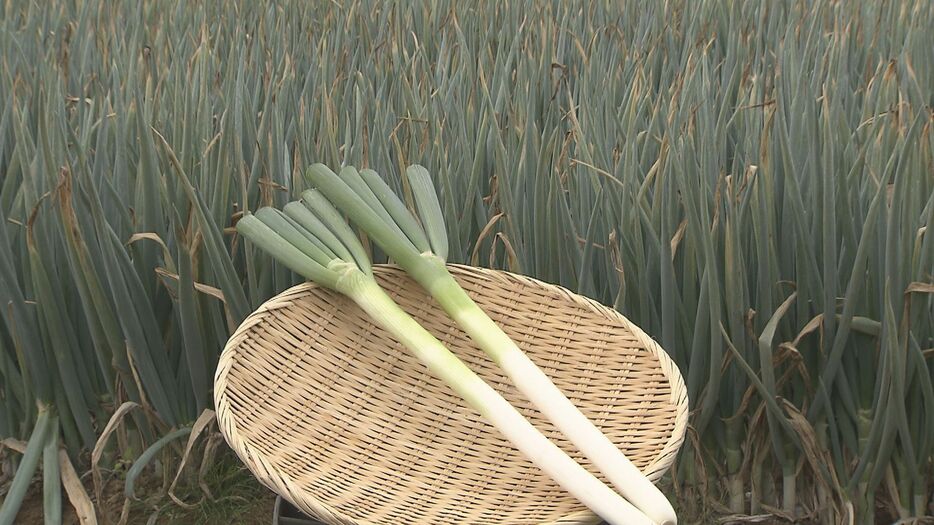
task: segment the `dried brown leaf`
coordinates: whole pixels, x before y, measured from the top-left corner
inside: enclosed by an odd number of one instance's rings
[[[69,500],[75,510],[77,516],[81,525],[97,525],[97,518],[94,506],[72,463],[65,450],[59,450],[59,462],[61,478],[62,483]]]
[[[193,508],[199,503],[189,504],[184,502],[175,495],[175,488],[187,464],[190,454],[202,432],[216,421],[215,411],[209,409],[205,409],[195,422],[189,435],[187,445],[174,478],[168,490],[168,495],[175,503],[184,508]]]

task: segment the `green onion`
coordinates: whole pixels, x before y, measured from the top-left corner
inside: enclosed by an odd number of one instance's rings
[[[371,317],[373,321],[400,341],[430,370],[498,429],[524,454],[560,485],[603,519],[614,525],[651,523],[643,514],[571,458],[540,432],[513,406],[469,368],[389,297],[373,278],[368,260],[359,259],[364,250],[346,223],[326,202],[313,192],[309,192],[303,206],[296,203],[288,204],[285,213],[272,208],[261,209],[254,215],[246,215],[237,224],[238,232],[292,270],[321,285],[346,295]]]
[[[604,434],[586,417],[488,316],[472,301],[447,270],[444,257],[447,245],[442,213],[428,171],[418,165],[407,168],[406,175],[414,194],[421,227],[380,177],[371,175],[365,178],[369,192],[361,192],[359,181],[346,180],[347,168],[341,171],[342,178],[322,164],[314,164],[306,173],[306,178],[339,209],[345,213],[379,246],[429,292],[466,333],[501,367],[520,391],[597,467],[622,494],[653,521],[662,524],[675,524],[677,519],[672,506],[658,488],[648,480]],[[428,250],[418,249],[405,239],[428,238],[431,245]],[[409,216],[403,221],[398,219],[400,208]],[[380,195],[378,199],[368,198],[360,193]],[[389,215],[399,222],[395,225],[387,222]]]
[[[51,410],[42,406],[39,411],[35,425],[19,466],[0,507],[0,525],[12,525],[24,500],[33,476],[36,471],[50,432],[57,432],[57,428],[49,428],[55,421],[54,415]]]

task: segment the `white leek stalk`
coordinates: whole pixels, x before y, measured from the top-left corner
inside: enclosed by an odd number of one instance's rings
[[[351,167],[344,167],[339,176],[322,164],[315,164],[306,173],[306,178],[339,209],[431,294],[443,308],[492,360],[498,364],[522,393],[593,463],[622,494],[653,521],[665,525],[676,525],[677,519],[669,500],[629,460],[553,383],[486,314],[463,290],[446,269],[447,239],[440,207],[427,171],[420,166],[410,166],[406,174],[415,198],[420,224],[383,180],[373,170],[358,171]]]
[[[651,524],[645,516],[566,454],[532,425],[521,413],[471,370],[439,341],[405,312],[383,291],[373,277],[365,253],[353,233],[332,207],[315,192],[306,192],[304,205],[293,203],[287,206],[284,213],[268,208],[259,210],[256,215],[246,215],[237,224],[238,232],[297,273],[349,297],[379,325],[401,342],[435,375],[447,384],[471,406],[489,421],[529,459],[583,504],[612,525]]]

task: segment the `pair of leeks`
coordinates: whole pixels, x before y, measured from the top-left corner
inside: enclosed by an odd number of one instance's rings
[[[315,282],[349,297],[383,328],[405,345],[418,359],[504,434],[522,453],[583,504],[612,525],[651,524],[676,524],[676,516],[669,502],[598,428],[579,411],[520,349],[466,294],[446,269],[447,237],[440,206],[428,173],[422,166],[410,166],[405,173],[414,197],[417,219],[375,171],[344,167],[339,176],[325,166],[318,163],[307,170],[306,178],[316,190],[305,191],[300,202],[288,203],[283,210],[264,208],[242,218],[237,225],[238,232],[294,271]],[[460,327],[500,366],[518,388],[586,456],[629,501],[620,496],[551,442],[508,402],[395,303],[374,280],[368,255],[340,212],[343,212],[400,266],[431,294]]]

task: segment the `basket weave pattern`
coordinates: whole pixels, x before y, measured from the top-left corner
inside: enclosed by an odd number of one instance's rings
[[[375,325],[347,297],[311,284],[301,284],[269,300],[243,322],[228,343],[220,359],[215,382],[215,400],[221,428],[229,444],[260,481],[307,513],[328,523],[352,525],[426,524],[521,524],[584,525],[600,521],[525,458],[489,424],[419,363],[401,344]],[[450,271],[463,288],[584,413],[602,429],[650,479],[657,480],[670,465],[683,440],[687,421],[687,394],[679,370],[655,342],[616,311],[559,287],[507,272],[452,265]],[[520,410],[535,425],[590,470],[597,472],[515,389],[509,381],[415,282],[394,266],[374,267],[377,280],[394,300]]]

